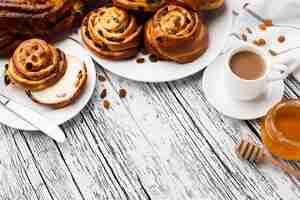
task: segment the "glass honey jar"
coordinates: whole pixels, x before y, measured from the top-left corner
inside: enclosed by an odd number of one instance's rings
[[[265,118],[262,122],[262,130],[261,132],[262,140],[268,150],[274,155],[282,159],[287,160],[300,160],[300,100],[288,100],[279,103],[270,110]]]

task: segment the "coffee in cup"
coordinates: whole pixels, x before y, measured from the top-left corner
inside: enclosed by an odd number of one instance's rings
[[[253,45],[249,44],[244,44],[239,47],[232,50],[227,56],[225,63],[224,83],[225,87],[232,98],[239,100],[250,100],[255,98],[261,95],[266,92],[268,84],[273,81],[282,80],[288,76],[288,67],[283,64],[276,64],[272,63],[270,57],[261,49]]]
[[[257,79],[261,77],[265,74],[266,68],[266,64],[263,58],[259,55],[253,52],[249,51],[240,51],[233,55],[230,60],[229,64],[232,72],[236,75],[242,79],[249,80],[253,80]]]

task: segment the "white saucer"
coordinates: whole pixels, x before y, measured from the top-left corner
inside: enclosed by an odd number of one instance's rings
[[[6,86],[4,83],[4,65],[8,63],[8,59],[0,59],[0,92],[13,99],[21,105],[25,105],[29,107],[38,112],[46,117],[52,122],[57,125],[62,124],[72,118],[80,112],[88,102],[92,95],[96,84],[96,72],[94,64],[92,60],[81,46],[72,40],[66,39],[54,45],[60,48],[67,54],[74,56],[78,58],[86,64],[88,76],[86,86],[79,99],[73,104],[64,108],[60,109],[52,109],[45,106],[40,105],[33,102],[28,98],[24,91],[15,87]],[[1,105],[0,106],[0,123],[4,124],[10,127],[23,130],[37,130],[35,128],[23,120],[19,118],[14,114]]]
[[[205,95],[209,103],[213,105],[219,112],[225,115],[236,119],[247,120],[259,118],[265,115],[268,111],[268,110],[282,99],[284,91],[284,85],[283,81],[277,81],[270,84],[267,92],[263,95],[253,100],[247,101],[241,101],[233,99],[229,96],[228,97],[227,91],[224,86],[224,71],[225,55],[220,56],[212,63],[207,67],[203,75],[202,87]]]

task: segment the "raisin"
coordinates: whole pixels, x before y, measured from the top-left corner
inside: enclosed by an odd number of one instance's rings
[[[143,58],[137,58],[136,61],[138,64],[141,64],[145,62],[145,59]]]
[[[26,68],[27,70],[31,70],[33,68],[33,64],[29,62],[30,63],[26,63]]]
[[[245,34],[241,34],[242,40],[246,42],[247,40],[247,36]]]
[[[106,81],[106,80],[105,76],[104,76],[100,74],[98,76],[98,80],[102,82]]]
[[[159,59],[156,55],[152,54],[149,56],[149,60],[152,62],[157,62]]]
[[[109,109],[111,106],[111,105],[110,101],[106,100],[104,100],[103,103],[103,105],[105,109]]]
[[[107,95],[107,89],[103,89],[101,93],[100,92],[100,96],[103,100]]]
[[[282,43],[285,42],[285,37],[282,35],[278,37],[278,42]]]
[[[119,97],[121,98],[125,98],[127,95],[127,90],[122,88],[122,89],[119,90]]]

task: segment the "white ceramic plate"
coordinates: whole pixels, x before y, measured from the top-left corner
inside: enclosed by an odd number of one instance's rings
[[[100,58],[95,55],[95,54],[88,50],[95,61],[106,69],[120,76],[133,80],[145,82],[162,82],[175,80],[183,78],[191,75],[203,69],[215,59],[224,46],[228,35],[231,29],[233,15],[232,13],[234,0],[227,0],[226,3],[224,12],[223,12],[209,20],[209,47],[206,53],[193,62],[183,65],[172,62],[166,61],[160,61],[156,63],[151,63],[147,56],[141,54],[137,57],[146,57],[145,63],[141,64],[136,63],[136,59],[132,59],[123,61],[112,61]]]
[[[67,54],[72,55],[77,57],[85,63],[87,68],[88,77],[85,89],[82,94],[80,98],[73,104],[65,108],[59,109],[52,109],[45,106],[39,105],[31,101],[26,95],[23,90],[17,89],[16,87],[8,86],[4,85],[4,65],[9,61],[6,59],[0,59],[0,92],[11,98],[20,104],[25,105],[45,116],[53,123],[58,125],[62,124],[72,118],[80,112],[88,102],[92,95],[96,84],[96,73],[94,63],[90,57],[81,46],[72,40],[68,39],[60,42],[54,45],[63,50]],[[0,104],[0,122],[10,127],[23,130],[37,130],[26,122],[16,116],[16,115],[9,111]]]
[[[282,99],[284,91],[284,85],[283,81],[277,81],[270,83],[268,90],[265,94],[253,100],[247,101],[241,101],[233,99],[227,94],[227,90],[224,86],[224,74],[225,66],[224,68],[225,58],[225,54],[217,58],[205,71],[203,75],[202,85],[205,96],[211,105],[215,107],[217,110],[225,115],[236,119],[247,120],[259,118],[263,116],[277,103]]]

